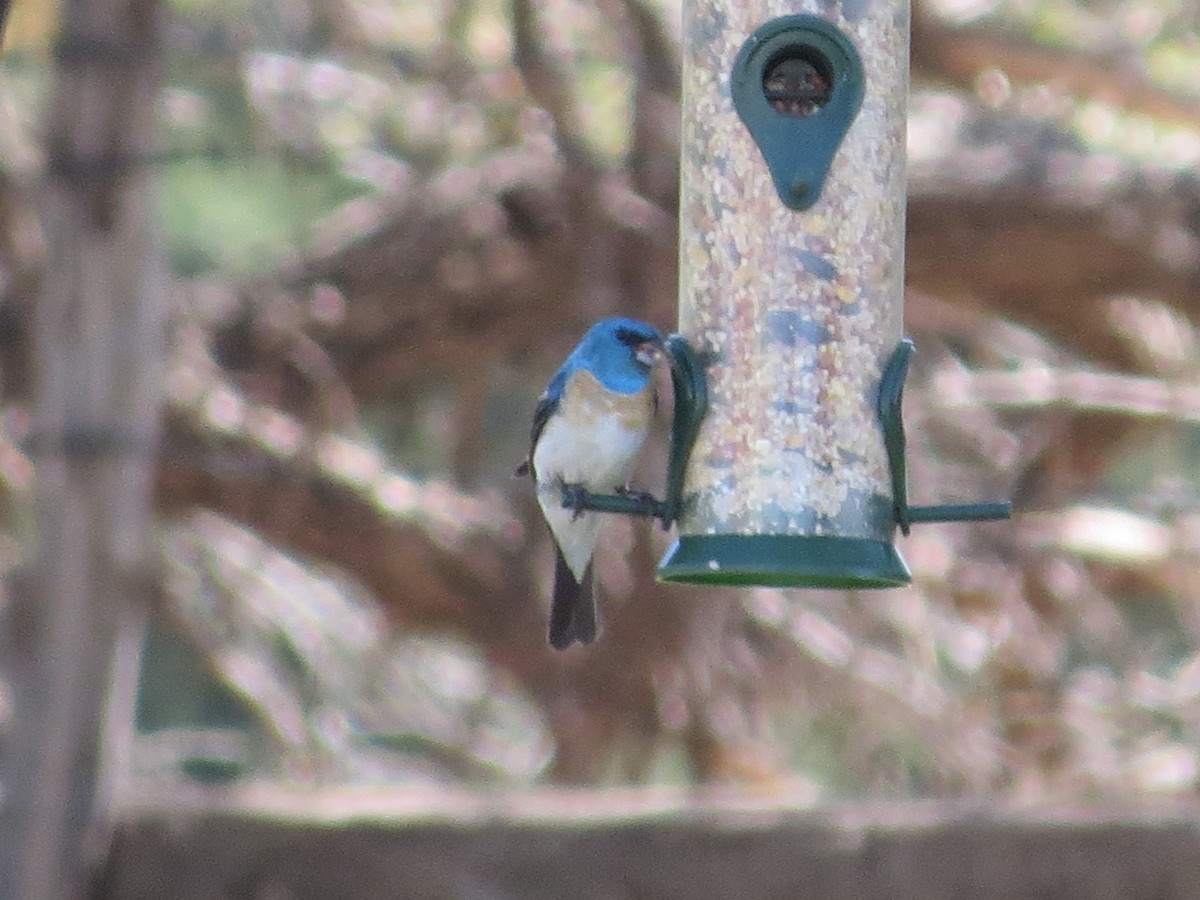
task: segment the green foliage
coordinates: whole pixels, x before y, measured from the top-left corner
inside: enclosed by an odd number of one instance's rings
[[[308,166],[264,157],[229,163],[195,160],[165,167],[160,182],[162,218],[170,261],[177,274],[191,277],[215,270],[236,275],[262,274],[277,268],[282,258],[307,240],[311,224],[361,192],[362,186],[336,171],[332,166]]]

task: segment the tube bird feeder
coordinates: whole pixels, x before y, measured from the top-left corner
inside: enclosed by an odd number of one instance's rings
[[[908,0],[684,0],[679,331],[706,378],[707,411],[698,423],[676,511],[681,533],[658,570],[662,580],[718,584],[866,588],[907,584],[910,572],[892,542],[895,531],[917,521],[1005,517],[1008,504],[909,508],[905,494],[903,426],[898,411],[911,344],[902,339],[905,195],[905,149],[909,24]]]

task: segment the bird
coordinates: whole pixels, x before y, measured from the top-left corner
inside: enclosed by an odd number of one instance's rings
[[[593,493],[626,492],[634,462],[650,430],[656,409],[652,370],[664,355],[664,337],[654,326],[634,319],[617,316],[599,321],[589,329],[549,383],[534,411],[529,456],[516,472],[533,476],[538,503],[554,537],[556,557],[549,627],[549,645],[561,651],[577,641],[586,645],[596,638],[596,620],[592,565],[602,514],[563,506],[564,490],[579,487]]]

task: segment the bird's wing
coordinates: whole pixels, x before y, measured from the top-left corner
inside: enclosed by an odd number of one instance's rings
[[[538,476],[533,467],[533,452],[538,446],[538,439],[554,412],[558,407],[558,402],[563,398],[563,391],[547,390],[541,397],[536,407],[533,411],[533,428],[529,432],[529,457],[517,469],[517,475],[533,475],[535,480]]]

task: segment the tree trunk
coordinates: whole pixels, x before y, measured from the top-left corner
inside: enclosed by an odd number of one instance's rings
[[[117,654],[136,654],[137,643],[118,640],[136,630],[149,581],[149,515],[163,358],[164,268],[152,245],[153,198],[148,170],[138,163],[149,154],[154,120],[159,6],[157,0],[71,0],[63,8],[55,87],[47,120],[47,173],[43,211],[49,261],[37,303],[33,326],[37,382],[31,444],[36,461],[37,568],[15,593],[5,634],[15,709],[5,762],[3,822],[0,832],[0,897],[45,900],[82,896],[106,851],[110,828],[106,810],[120,760],[111,740],[128,731],[137,671]],[[106,710],[119,710],[124,721],[106,720]]]

